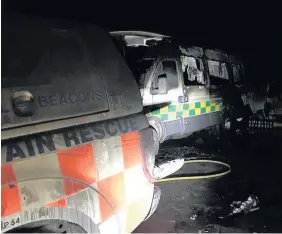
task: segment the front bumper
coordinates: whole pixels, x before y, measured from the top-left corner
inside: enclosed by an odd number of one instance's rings
[[[155,186],[154,187],[154,192],[152,201],[150,209],[148,214],[144,220],[144,221],[148,219],[148,218],[152,216],[152,215],[156,210],[160,200],[161,194],[161,189],[159,187]]]

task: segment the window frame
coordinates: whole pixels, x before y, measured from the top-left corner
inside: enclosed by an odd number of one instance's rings
[[[151,94],[154,94],[154,90],[153,88],[155,85],[156,80],[159,75],[165,74],[165,72],[163,72],[163,62],[174,62],[175,64],[177,80],[177,86],[172,88],[170,87],[168,87],[168,92],[169,90],[178,89],[180,86],[180,82],[181,82],[179,74],[179,67],[176,59],[172,58],[164,58],[160,60],[159,60],[155,68],[153,73],[152,80],[150,83],[151,84],[150,91]],[[158,73],[159,66],[161,66],[161,73]]]

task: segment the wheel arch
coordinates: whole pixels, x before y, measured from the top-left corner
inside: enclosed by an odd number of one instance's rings
[[[44,225],[49,223],[54,220],[64,221],[68,222],[73,223],[81,227],[88,233],[96,233],[99,231],[97,226],[89,216],[79,211],[72,208],[54,207],[39,207],[41,208],[36,208],[22,211],[12,215],[2,218],[2,232],[6,232],[12,230],[16,228],[27,227],[31,227],[40,224]],[[13,220],[17,220],[18,218],[20,222],[16,222],[15,225],[9,225],[5,228],[3,228],[3,225],[9,223]]]
[[[160,142],[161,143],[165,140],[166,136],[166,132],[164,124],[161,119],[155,116],[147,116],[148,121],[151,127],[155,129],[159,136]]]

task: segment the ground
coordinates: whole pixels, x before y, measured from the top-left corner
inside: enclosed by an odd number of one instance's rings
[[[134,232],[148,233],[159,232],[165,233],[170,232],[197,232],[207,225],[211,226],[210,232],[282,232],[282,188],[281,184],[282,180],[282,171],[281,167],[282,157],[282,146],[281,137],[276,136],[269,134],[262,134],[241,139],[231,144],[226,144],[226,142],[217,140],[213,137],[209,138],[200,135],[181,140],[171,140],[164,143],[161,148],[157,159],[182,156],[187,158],[196,156],[205,157],[221,157],[229,161],[233,171],[228,175],[217,179],[213,179],[182,181],[162,182],[158,184],[162,191],[160,203],[155,213],[146,221],[139,226]],[[245,200],[252,194],[257,196],[260,202],[258,211],[221,220],[217,218],[227,209],[233,200]],[[207,171],[217,169],[216,166],[207,165],[202,163],[193,165],[185,164],[177,174],[183,174]]]

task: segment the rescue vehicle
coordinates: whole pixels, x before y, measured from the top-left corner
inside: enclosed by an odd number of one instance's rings
[[[193,133],[204,129],[213,128],[219,130],[219,126],[225,126],[224,121],[229,121],[227,117],[227,106],[232,105],[244,105],[240,95],[230,95],[230,91],[241,85],[244,75],[243,64],[241,60],[229,53],[220,50],[184,45],[176,42],[169,36],[154,33],[139,31],[112,31],[110,33],[116,42],[127,61],[138,83],[141,95],[143,99],[144,110],[150,124],[154,130],[155,149],[159,143],[171,138],[176,139],[186,137]],[[235,118],[240,118],[242,114],[240,110]]]
[[[152,175],[155,159],[152,130],[143,112],[142,100],[134,77],[123,58],[115,46],[109,33],[94,25],[60,20],[45,19],[15,15],[2,17],[2,56],[1,157],[2,162],[1,169],[1,232],[35,232],[76,233],[81,232],[98,233],[130,233],[154,212],[160,198],[160,189],[154,186]]]

